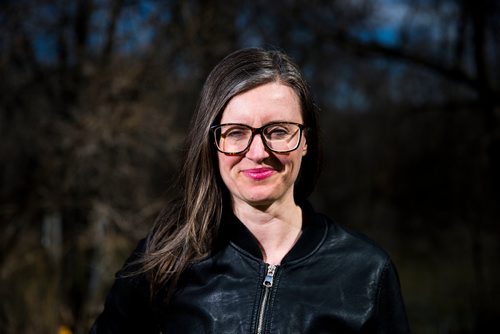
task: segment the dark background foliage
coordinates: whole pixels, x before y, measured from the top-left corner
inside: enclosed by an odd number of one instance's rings
[[[500,4],[494,0],[374,0],[338,1],[107,0],[10,0],[0,1],[0,333],[85,333],[100,309],[115,272],[137,242],[145,234],[170,193],[166,191],[177,170],[184,134],[204,78],[221,57],[240,47],[261,46],[285,50],[303,67],[321,111],[325,156],[324,172],[312,200],[315,206],[343,224],[367,234],[388,249],[398,267],[411,323],[414,333],[481,333],[499,317],[499,231],[500,109]]]

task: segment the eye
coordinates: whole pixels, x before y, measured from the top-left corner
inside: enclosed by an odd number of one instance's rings
[[[230,127],[222,130],[222,137],[233,140],[243,139],[247,137],[248,131],[246,128],[238,126],[232,126]]]
[[[290,129],[287,127],[283,125],[275,124],[277,125],[271,125],[267,128],[265,130],[265,136],[270,139],[273,140],[277,140],[287,138],[290,134]]]

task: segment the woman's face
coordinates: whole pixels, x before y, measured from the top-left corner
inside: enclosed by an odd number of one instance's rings
[[[275,153],[265,147],[260,135],[255,135],[249,149],[240,155],[233,156],[218,152],[219,169],[222,178],[231,195],[234,205],[245,203],[255,206],[266,206],[280,202],[293,201],[293,188],[300,169],[302,158],[307,153],[307,143],[303,136],[299,146],[296,150],[286,153]],[[272,122],[282,121],[287,122],[303,123],[299,98],[292,88],[276,82],[265,84],[235,96],[230,100],[222,114],[221,124],[230,123],[242,123],[257,128]]]

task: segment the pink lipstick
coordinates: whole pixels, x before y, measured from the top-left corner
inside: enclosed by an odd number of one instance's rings
[[[247,176],[254,180],[258,181],[263,180],[269,177],[274,174],[274,169],[270,168],[252,168],[254,169],[249,169],[243,170],[243,173]]]

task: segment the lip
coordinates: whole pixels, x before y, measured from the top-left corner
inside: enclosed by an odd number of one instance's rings
[[[260,181],[265,179],[273,175],[275,171],[274,169],[270,168],[253,168],[251,169],[247,169],[242,171],[245,175],[254,180]]]

